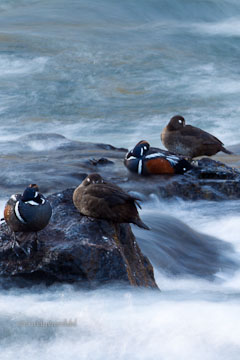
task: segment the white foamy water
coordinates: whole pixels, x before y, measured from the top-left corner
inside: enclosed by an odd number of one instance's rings
[[[54,358],[69,359],[74,357],[78,359],[154,359],[158,358],[169,359],[207,359],[211,360],[228,359],[234,360],[239,358],[239,341],[238,334],[240,327],[238,301],[233,299],[226,302],[210,300],[191,300],[184,298],[176,301],[172,296],[165,293],[136,292],[128,290],[97,290],[93,292],[76,292],[69,287],[61,287],[52,291],[32,294],[15,291],[10,294],[2,293],[0,298],[2,325],[4,341],[1,350],[1,359],[14,359],[17,353],[18,359],[26,359],[27,355],[34,359],[50,359]],[[32,327],[30,323],[38,320],[46,323],[50,321],[75,321],[78,325],[74,327]],[[18,324],[21,320],[28,321],[29,325],[22,326]]]
[[[201,225],[201,229],[209,234],[214,235],[226,241],[232,242],[236,247],[239,252],[240,250],[240,235],[238,231],[240,222],[240,214],[239,216],[226,214],[226,215],[221,217],[216,220],[212,220],[210,223]]]
[[[239,304],[240,271],[229,274],[223,272],[213,281],[192,276],[167,276],[160,269],[155,268],[155,276],[161,292],[112,287],[89,291],[78,290],[71,285],[22,289],[2,290],[0,294],[1,352],[1,359],[15,359],[16,353],[20,360],[30,356],[33,360],[58,358],[65,359],[75,358],[80,359],[159,359],[170,360],[181,359],[238,360],[240,348],[238,333],[240,331]],[[229,203],[204,203],[188,203],[181,201],[155,201],[148,202],[140,214],[146,223],[152,211],[160,218],[162,211],[183,221],[202,233],[212,234],[234,245],[235,257],[240,259],[239,253],[240,239],[237,226],[239,222],[239,217],[231,217],[230,211],[236,211],[240,202],[233,202],[232,209]],[[72,322],[77,326],[53,326],[53,323]],[[146,234],[146,241],[149,241],[147,232],[140,230]],[[220,211],[216,218],[215,211]],[[210,213],[206,215],[206,207]],[[4,202],[0,202],[3,209]]]
[[[239,37],[240,35],[240,31],[239,27],[240,23],[240,18],[234,17],[231,18],[220,22],[218,22],[207,24],[196,24],[195,26],[198,32],[199,31],[203,32],[206,34],[214,36],[223,36],[230,37],[235,36]]]
[[[12,56],[0,56],[0,76],[13,75],[13,76],[22,75],[26,75],[43,71],[44,67],[47,62],[47,58],[41,57],[36,58],[31,60],[27,59],[20,59],[22,58],[17,59],[16,57]]]

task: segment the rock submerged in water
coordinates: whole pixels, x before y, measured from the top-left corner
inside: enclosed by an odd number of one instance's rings
[[[157,288],[154,278],[152,265],[142,253],[136,241],[129,224],[120,224],[116,228],[106,221],[89,218],[81,215],[75,208],[72,202],[73,188],[49,196],[48,199],[52,206],[53,212],[51,220],[48,226],[38,233],[38,251],[35,247],[35,233],[18,233],[17,236],[22,248],[11,249],[11,236],[6,224],[1,225],[0,232],[0,271],[3,286],[27,286],[42,283],[49,285],[57,282],[76,283],[82,286],[94,286],[116,281],[135,286]]]
[[[154,175],[146,177],[130,173],[123,164],[127,149],[117,148],[108,144],[97,144],[86,142],[72,141],[57,134],[47,134],[43,133],[27,135],[11,142],[0,142],[1,158],[1,165],[0,186],[1,194],[7,196],[18,191],[28,183],[39,183],[43,193],[51,193],[57,191],[62,191],[68,187],[77,187],[89,173],[98,172],[105,180],[115,183],[128,191],[133,191],[148,196],[155,193],[158,197],[179,197],[185,200],[223,200],[240,198],[240,155],[215,156],[214,158],[203,158],[196,161],[196,168],[182,175]],[[239,148],[230,148],[236,154],[240,153]],[[9,169],[14,169],[14,173],[19,175],[14,177]],[[223,164],[227,162],[230,166]],[[214,161],[220,159],[221,161]]]

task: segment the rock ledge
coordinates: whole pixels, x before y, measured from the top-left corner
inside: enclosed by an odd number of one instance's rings
[[[8,286],[12,284],[19,286],[27,286],[42,283],[49,285],[56,282],[64,283],[76,283],[82,286],[94,286],[116,281],[135,286],[157,288],[154,278],[152,265],[142,253],[128,224],[120,224],[115,227],[106,221],[98,220],[82,216],[75,208],[72,202],[73,189],[68,189],[48,197],[53,209],[53,214],[49,225],[43,230],[38,233],[38,248],[36,250],[35,233],[18,233],[17,238],[21,244],[21,248],[16,248],[15,252],[11,247],[11,235],[6,224],[2,224],[0,230],[0,274],[4,280],[3,283]]]

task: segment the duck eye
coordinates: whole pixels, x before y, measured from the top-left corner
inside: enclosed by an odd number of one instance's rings
[[[85,179],[88,180],[86,181],[90,183],[91,182],[90,178]]]
[[[148,147],[144,146],[144,150],[147,150],[147,148]]]
[[[180,123],[182,123],[182,120],[180,119],[177,121]]]

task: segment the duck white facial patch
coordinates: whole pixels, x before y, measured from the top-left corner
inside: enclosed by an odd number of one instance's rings
[[[17,201],[17,202],[14,209],[15,213],[16,216],[21,223],[26,224],[26,222],[22,217],[19,211],[19,201]]]
[[[24,203],[35,206],[41,205],[33,200],[30,200]]]
[[[136,160],[138,158],[134,156],[130,156],[132,157],[125,157],[126,160]]]

